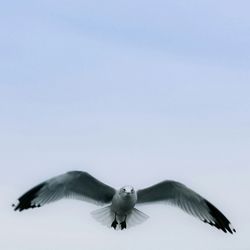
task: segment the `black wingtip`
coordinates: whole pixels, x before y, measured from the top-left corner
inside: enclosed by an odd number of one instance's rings
[[[210,213],[213,219],[213,221],[210,221],[204,220],[204,222],[216,227],[216,228],[221,230],[226,233],[228,232],[232,234],[235,233],[236,233],[236,231],[232,226],[229,220],[213,205],[210,202],[206,201],[206,205],[208,206]]]
[[[37,197],[38,193],[45,184],[46,183],[41,183],[30,190],[23,195],[17,200],[20,202],[16,205],[13,204],[12,206],[14,207],[14,211],[20,211],[20,212],[24,210],[25,209],[33,208],[37,207],[41,207],[40,206],[39,204],[32,204],[32,201]]]

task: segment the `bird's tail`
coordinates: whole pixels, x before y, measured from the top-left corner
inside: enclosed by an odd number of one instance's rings
[[[112,212],[111,207],[110,205],[93,211],[92,210],[91,214],[93,217],[95,219],[103,225],[110,227],[111,227],[112,222],[114,221],[115,215],[113,211]]]
[[[91,212],[92,216],[99,222],[103,225],[110,227],[115,218],[115,213],[111,210],[111,206],[106,206],[106,207],[95,210]],[[149,217],[148,215],[147,215],[135,208],[133,208],[133,209],[127,216],[126,220],[127,228],[129,228],[142,223],[146,221]],[[117,217],[118,222],[120,223],[119,217]],[[120,229],[119,225],[116,229]]]
[[[127,222],[127,227],[129,228],[142,223],[146,221],[149,217],[149,216],[139,210],[135,208],[133,208],[132,212],[129,214],[128,215],[126,220]]]

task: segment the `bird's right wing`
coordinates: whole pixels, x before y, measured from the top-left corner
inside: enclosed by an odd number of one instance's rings
[[[138,190],[137,195],[137,203],[160,202],[164,201],[177,206],[186,212],[200,219],[204,222],[216,227],[226,232],[232,233],[236,231],[231,225],[229,221],[217,208],[208,201],[198,194],[184,185],[178,182],[172,181],[164,181],[150,187],[144,189]]]
[[[57,176],[46,181],[36,186],[24,194],[18,199],[19,203],[15,206],[15,210],[21,211],[25,209],[33,208],[43,206],[44,204],[64,198],[74,198],[88,201],[93,203],[100,204],[106,204],[111,202],[114,194],[115,194],[115,189],[101,182],[86,172],[76,171],[72,171],[61,175]]]

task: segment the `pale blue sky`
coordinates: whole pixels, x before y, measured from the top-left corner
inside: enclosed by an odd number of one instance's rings
[[[168,243],[169,249],[184,249],[179,240],[180,235],[187,240],[186,249],[199,249],[204,240],[209,240],[208,249],[245,249],[249,246],[247,222],[250,218],[246,208],[250,205],[248,190],[250,147],[250,30],[249,1],[104,1],[85,1],[6,1],[0,4],[0,148],[1,183],[3,202],[1,206],[4,223],[9,226],[5,231],[6,236],[0,245],[5,250],[30,250],[37,239],[36,224],[49,218],[47,222],[51,227],[60,221],[61,231],[51,239],[46,226],[39,226],[39,236],[43,235],[46,241],[39,244],[42,250],[64,249],[71,236],[75,240],[74,250],[82,249],[81,240],[87,238],[90,245],[92,233],[104,240],[113,241],[109,249],[116,249],[118,239],[124,241],[123,249],[131,249],[131,238],[145,239],[145,235],[151,235],[159,243],[158,250]],[[140,187],[165,179],[177,179],[199,191],[222,209],[234,223],[239,233],[231,239],[220,233],[168,208],[146,208],[146,212],[153,214],[148,222],[119,237],[106,228],[100,228],[90,217],[89,212],[95,208],[86,204],[65,202],[32,213],[14,214],[9,208],[9,204],[28,188],[45,179],[72,169],[86,170],[115,187],[129,184]],[[159,215],[163,212],[170,229],[163,229]],[[78,223],[74,232],[67,238],[74,220]],[[145,249],[152,249],[154,239],[144,244]],[[87,249],[101,249],[99,241]],[[32,234],[34,240],[26,246],[28,234]],[[182,220],[187,220],[188,230],[187,235],[179,232],[187,232]],[[65,238],[61,246],[57,241],[63,234]],[[194,247],[198,232],[200,237],[200,243]],[[77,209],[73,216],[67,212],[71,209]],[[87,212],[77,217],[81,210]],[[19,234],[21,227],[26,233]],[[54,226],[55,233],[59,227]],[[32,231],[27,224],[32,225]]]

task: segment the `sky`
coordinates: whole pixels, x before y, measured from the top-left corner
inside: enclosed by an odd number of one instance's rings
[[[248,223],[250,219],[249,211],[250,143],[250,32],[249,1],[202,0],[180,1],[72,1],[25,1],[3,1],[0,5],[0,159],[1,172],[0,183],[1,209],[0,248],[5,250],[110,249],[162,249],[247,250],[250,246]],[[151,218],[143,224],[126,231],[118,232],[104,227],[91,218],[90,211],[97,209],[94,205],[72,200],[60,201],[39,209],[16,214],[10,206],[23,193],[40,182],[70,170],[87,171],[102,181],[116,188],[126,184],[133,185],[136,189],[148,186],[165,179],[172,179],[182,182],[205,197],[225,213],[237,230],[235,236],[225,234],[193,218],[176,208],[163,205],[152,205],[140,207]]]

